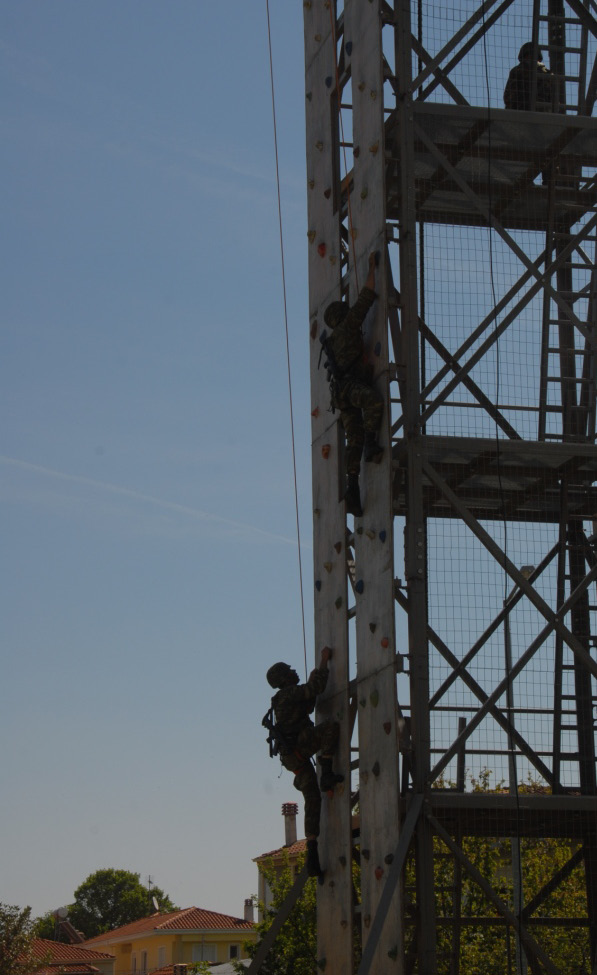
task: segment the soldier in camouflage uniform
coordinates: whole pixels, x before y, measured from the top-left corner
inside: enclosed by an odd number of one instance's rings
[[[553,102],[555,91],[555,77],[542,62],[542,51],[536,48],[534,53],[532,41],[522,45],[518,55],[519,63],[510,72],[504,92],[504,103],[506,108],[518,110],[531,110],[539,112],[548,112],[553,111]],[[532,105],[533,86],[535,89],[535,99]]]
[[[328,662],[333,651],[326,646],[322,651],[320,666],[312,671],[306,683],[300,684],[298,674],[286,663],[276,663],[266,672],[269,685],[278,689],[272,700],[276,721],[276,727],[280,740],[280,756],[283,766],[294,773],[294,787],[303,793],[304,801],[304,821],[307,844],[307,868],[310,876],[321,876],[318,853],[317,839],[320,829],[321,792],[331,791],[344,777],[332,771],[332,758],[337,746],[339,731],[339,723],[328,720],[315,726],[309,716],[314,711],[316,698],[325,689],[328,678]],[[319,786],[311,758],[318,753],[322,772]]]
[[[360,464],[364,449],[365,460],[380,463],[383,450],[376,439],[383,413],[383,399],[373,385],[373,367],[366,362],[362,332],[362,324],[377,295],[374,290],[377,255],[372,253],[369,258],[369,273],[355,303],[350,308],[346,302],[332,302],[326,309],[324,315],[325,322],[332,332],[325,345],[328,356],[328,366],[332,377],[330,383],[333,407],[339,408],[346,437],[346,460],[347,480],[345,497],[347,512],[358,517],[362,515],[359,485]]]

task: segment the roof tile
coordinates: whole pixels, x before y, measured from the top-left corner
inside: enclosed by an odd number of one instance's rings
[[[148,917],[133,922],[87,940],[84,945],[90,945],[134,936],[155,931],[228,930],[253,930],[254,924],[243,919],[195,907],[163,914],[156,913]]]

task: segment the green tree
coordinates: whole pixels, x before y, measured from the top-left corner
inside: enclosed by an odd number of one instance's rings
[[[261,975],[318,975],[316,948],[316,880],[312,878],[307,880],[302,893],[260,970]],[[260,868],[272,893],[272,901],[268,908],[260,904],[262,919],[256,926],[259,936],[258,942],[246,942],[244,947],[249,957],[253,958],[264,936],[268,931],[277,912],[293,885],[295,878],[286,850],[282,864],[275,867],[273,861],[268,861]],[[298,868],[303,868],[304,856],[296,861]],[[246,971],[242,966],[235,966],[238,972]]]
[[[61,936],[60,931],[57,931],[57,925],[53,911],[49,911],[37,918],[34,923],[34,935],[38,938],[55,941],[67,941],[66,936]]]
[[[21,908],[0,903],[0,975],[32,975],[46,964],[47,959],[34,951],[33,941],[35,936],[34,929],[34,923],[31,918],[31,907]]]
[[[455,938],[456,890],[460,890],[460,917],[464,922],[461,931],[459,957],[460,975],[504,975],[515,970],[515,931],[504,924],[496,908],[465,869],[457,867],[453,854],[439,838],[434,838],[434,872],[437,925],[437,975],[449,975]],[[282,929],[261,971],[265,975],[319,975],[316,951],[316,882],[310,880],[290,917]],[[470,862],[489,883],[493,891],[513,910],[514,904],[511,838],[468,836],[457,842]],[[525,903],[529,903],[576,852],[576,844],[565,839],[521,837],[520,848]],[[567,975],[591,975],[588,927],[530,924],[526,928],[559,969]],[[581,861],[568,875],[562,883],[545,898],[535,915],[543,919],[586,918],[586,897],[584,867]],[[259,942],[244,945],[252,958],[292,885],[294,877],[287,855],[282,868],[270,861],[263,872],[273,895],[269,910],[260,905],[263,920],[258,923]],[[411,854],[407,862],[404,888],[406,953],[414,954],[416,902],[414,862]],[[482,769],[477,779],[471,779],[472,790],[479,792],[503,792],[502,784],[491,786],[491,771]],[[520,794],[546,790],[530,780],[519,787]],[[353,867],[353,879],[356,899],[360,899],[360,879],[357,867]],[[355,958],[358,965],[360,946],[355,935]],[[441,782],[448,789],[451,783]]]
[[[88,938],[93,937],[149,915],[154,912],[152,897],[156,898],[162,912],[173,911],[177,909],[168,896],[158,887],[153,887],[151,892],[141,883],[139,874],[124,870],[111,868],[99,870],[89,876],[74,892],[74,903],[69,906],[69,921]]]

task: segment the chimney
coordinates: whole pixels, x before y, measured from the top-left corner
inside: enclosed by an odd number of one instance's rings
[[[244,902],[244,920],[251,923],[254,923],[254,907],[252,898],[247,898]]]
[[[285,846],[290,846],[297,841],[297,833],[296,818],[298,811],[298,805],[295,803],[286,803],[282,805],[282,812],[285,822]]]

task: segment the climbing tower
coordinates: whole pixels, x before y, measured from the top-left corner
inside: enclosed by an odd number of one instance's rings
[[[353,775],[324,805],[321,855],[326,875],[318,893],[318,967],[329,975],[472,973],[471,945],[503,959],[503,972],[562,972],[562,938],[589,972],[597,972],[596,597],[597,564],[596,327],[597,125],[592,115],[597,89],[595,0],[304,0],[313,492],[315,644],[334,647],[330,681],[317,718],[336,717],[342,724],[339,764]],[[365,344],[386,409],[381,437],[383,461],[361,467],[362,518],[345,516],[343,434],[320,360],[324,310],[331,300],[357,298],[372,251],[380,251],[375,303],[364,325]],[[542,56],[550,75],[528,83],[524,106],[503,109],[502,93],[523,41],[532,44],[533,64]]]

